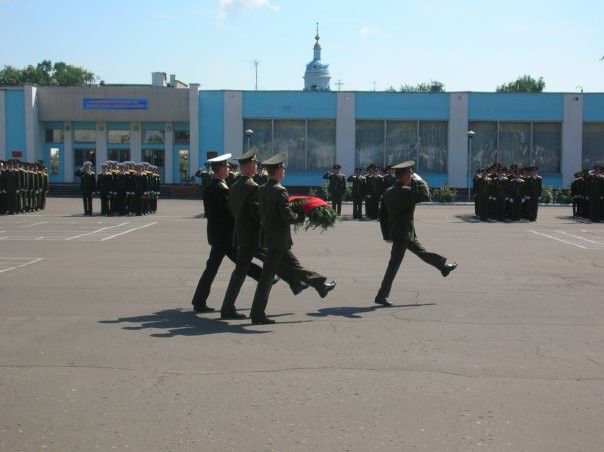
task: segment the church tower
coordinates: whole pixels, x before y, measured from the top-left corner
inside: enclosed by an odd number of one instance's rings
[[[304,77],[304,91],[330,91],[330,80],[331,78],[329,73],[328,64],[323,64],[321,61],[321,46],[319,42],[320,36],[319,38],[318,22],[315,39],[314,52],[313,60],[306,65],[306,71]]]

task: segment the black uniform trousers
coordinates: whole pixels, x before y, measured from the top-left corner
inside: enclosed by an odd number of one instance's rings
[[[84,211],[84,215],[92,215],[92,193],[85,193],[82,195]]]
[[[528,220],[531,221],[536,221],[538,213],[538,204],[539,198],[537,197],[531,197],[526,201],[527,207],[527,212]]]
[[[342,200],[343,196],[344,195],[331,195],[331,199],[332,209],[336,211],[337,215],[341,215]]]
[[[205,306],[208,297],[210,293],[211,286],[224,257],[227,256],[232,262],[237,263],[238,255],[232,246],[215,245],[211,247],[209,256],[206,263],[206,267],[200,278],[192,302],[193,306]],[[247,274],[254,279],[258,281],[262,272],[262,268],[255,264],[250,264]]]
[[[426,251],[419,241],[415,240],[411,241],[405,240],[395,240],[392,245],[391,254],[387,269],[380,287],[378,294],[379,297],[388,298],[394,280],[405,255],[407,248],[425,262],[433,266],[439,270],[443,269],[447,258],[440,255]]]
[[[235,269],[233,270],[220,312],[227,313],[232,313],[235,309],[235,303],[250,267],[253,258],[255,257],[263,261],[266,260],[266,251],[253,246],[247,246],[238,248],[238,256]],[[275,273],[279,277],[290,286],[292,291],[298,290],[302,284],[296,277],[292,271],[282,262],[278,267]]]
[[[353,219],[362,219],[362,212],[363,198],[361,197],[353,197]]]
[[[317,273],[304,269],[291,250],[279,249],[267,249],[266,256],[262,269],[262,273],[256,289],[250,314],[251,319],[262,319],[265,315],[265,311],[270,293],[274,276],[278,269],[282,264],[288,267],[294,276],[299,280],[318,290],[326,281],[325,277]]]

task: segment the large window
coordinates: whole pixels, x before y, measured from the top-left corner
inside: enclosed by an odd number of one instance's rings
[[[96,131],[93,129],[73,129],[73,139],[74,143],[96,143]]]
[[[535,122],[471,122],[468,127],[476,133],[471,143],[472,147],[471,163],[472,173],[481,168],[487,167],[497,162],[507,166],[514,164],[523,167],[537,165],[542,173],[556,174],[560,172],[561,142],[561,123]]]
[[[164,131],[160,130],[147,129],[142,131],[142,144],[164,144],[165,140]]]
[[[108,144],[130,144],[130,130],[107,130],[108,136],[107,140]]]
[[[188,130],[175,130],[174,133],[174,143],[178,145],[186,144],[190,144],[190,131]]]
[[[163,149],[143,149],[142,152],[143,161],[159,167],[164,167],[164,155],[165,153]]]
[[[64,130],[62,129],[45,129],[45,142],[48,143],[63,143],[64,141]]]
[[[59,169],[60,161],[60,149],[58,148],[50,148],[50,168],[49,175],[52,176],[58,176],[60,173],[60,167]]]
[[[583,130],[582,161],[582,169],[587,170],[592,169],[595,165],[604,166],[604,123],[583,123]]]
[[[287,168],[293,171],[323,171],[329,168],[335,163],[336,147],[336,120],[270,120],[244,120],[244,130],[250,129],[255,132],[249,138],[243,137],[244,143],[244,149],[255,148],[258,154],[258,160],[262,161],[279,152],[288,152]]]
[[[130,159],[130,150],[128,149],[109,149],[107,152],[108,160],[110,160],[120,162],[129,161]]]
[[[358,120],[356,124],[356,166],[364,168],[372,164],[382,167],[399,163],[409,160],[415,160],[419,171],[426,172],[443,173],[447,171],[448,125],[446,121],[394,121],[372,120]]]

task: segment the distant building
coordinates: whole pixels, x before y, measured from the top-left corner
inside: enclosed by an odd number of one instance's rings
[[[321,46],[319,42],[320,36],[319,38],[318,23],[317,26],[317,30],[315,38],[316,41],[314,47],[314,56],[312,61],[306,65],[306,69],[304,77],[304,91],[330,91],[330,80],[331,78],[329,73],[328,64],[323,64],[321,60]]]
[[[67,87],[26,85],[17,87],[0,87],[0,160],[16,158],[26,161],[44,160],[49,169],[51,183],[73,183],[76,169],[89,159],[97,169],[108,159],[146,161],[158,166],[164,184],[178,184],[193,174],[212,156],[226,152],[240,156],[247,148],[246,128],[254,131],[249,141],[262,160],[278,152],[288,152],[286,184],[292,186],[320,186],[324,172],[337,162],[348,175],[357,167],[364,168],[373,163],[382,167],[412,159],[417,162],[417,171],[433,186],[466,187],[474,170],[497,162],[525,166],[536,164],[548,185],[568,188],[575,172],[604,163],[604,93],[546,93],[524,94],[460,92],[426,93],[372,92],[199,90],[199,84],[185,84],[162,73],[155,73],[151,84]],[[470,145],[467,134],[469,128],[476,133]]]

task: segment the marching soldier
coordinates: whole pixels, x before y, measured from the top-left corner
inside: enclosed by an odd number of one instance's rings
[[[237,254],[233,244],[234,219],[229,210],[229,200],[228,196],[229,190],[225,182],[228,172],[227,162],[232,154],[225,154],[208,160],[214,173],[214,178],[211,184],[206,188],[203,199],[207,222],[207,236],[208,242],[211,247],[205,269],[198,283],[192,302],[194,311],[198,313],[205,312],[213,312],[214,308],[207,306],[207,301],[213,281],[225,256],[235,263],[237,262]],[[247,274],[256,280],[260,280],[261,268],[255,264],[251,264]]]
[[[445,277],[458,266],[458,262],[449,265],[446,258],[437,254],[426,251],[417,239],[414,227],[414,211],[417,203],[430,200],[428,184],[410,169],[415,165],[415,161],[408,161],[394,166],[396,177],[396,183],[384,193],[380,211],[380,224],[384,240],[392,243],[391,255],[386,272],[382,281],[381,286],[375,298],[375,303],[385,306],[394,305],[388,300],[393,282],[407,249],[414,253],[425,262],[440,270],[441,274]]]
[[[269,171],[269,181],[259,189],[258,198],[263,237],[263,244],[266,248],[266,256],[262,269],[262,273],[256,289],[250,314],[252,324],[271,324],[276,322],[266,317],[265,312],[274,276],[281,263],[285,262],[297,278],[316,289],[322,299],[336,286],[335,280],[327,283],[325,277],[317,273],[304,269],[291,250],[292,244],[290,225],[302,220],[291,209],[288,192],[281,184],[285,174],[285,153],[280,153],[261,163]]]
[[[80,179],[80,186],[83,200],[84,210],[84,215],[92,216],[92,196],[94,191],[96,187],[96,176],[92,169],[92,164],[89,160],[83,163],[84,169],[79,173]]]
[[[366,178],[361,175],[361,169],[356,167],[354,174],[348,178],[348,182],[352,182],[352,189],[353,211],[353,219],[362,219],[362,212],[363,200],[366,194]]]
[[[334,164],[332,170],[324,174],[323,179],[328,180],[328,190],[331,200],[332,208],[336,211],[337,215],[341,215],[342,200],[346,190],[346,178],[344,174],[340,172],[341,168],[340,164]]]

